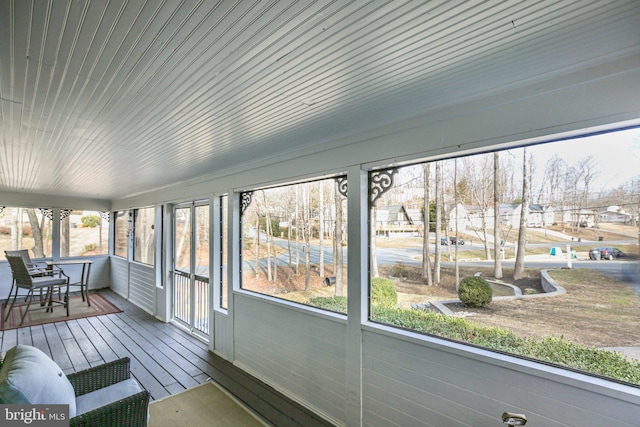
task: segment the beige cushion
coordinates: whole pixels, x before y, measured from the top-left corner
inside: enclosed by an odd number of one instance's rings
[[[8,351],[5,356],[0,371],[0,404],[69,404],[69,417],[74,417],[76,413],[76,402],[74,389],[64,373],[55,362],[39,349],[31,346],[18,345]]]

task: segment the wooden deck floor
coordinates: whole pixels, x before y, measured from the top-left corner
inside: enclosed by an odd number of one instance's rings
[[[154,401],[203,383],[210,378],[216,381],[269,422],[278,426],[327,426],[332,425],[270,387],[243,372],[230,363],[210,352],[207,344],[192,336],[174,325],[163,323],[108,289],[100,292],[124,312],[16,329],[0,332],[0,351],[5,352],[17,344],[25,344],[35,346],[49,355],[67,373],[81,370],[126,356],[130,357],[132,374],[144,388],[149,391]]]

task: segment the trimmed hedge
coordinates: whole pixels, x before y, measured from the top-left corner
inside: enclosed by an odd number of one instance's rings
[[[394,307],[397,305],[398,298],[395,284],[389,279],[380,277],[372,278],[371,291],[371,301],[373,306]]]
[[[489,349],[501,351],[588,372],[635,384],[640,384],[640,362],[628,359],[621,353],[608,351],[573,343],[557,337],[547,337],[539,340],[529,337],[519,337],[506,329],[478,325],[458,317],[451,317],[438,313],[422,310],[394,309],[374,306],[372,319],[378,322],[388,324],[415,331],[472,344]]]
[[[310,304],[314,306],[336,312],[343,313],[347,314],[347,297],[341,296],[335,296],[331,297],[316,297],[309,300]]]
[[[475,345],[481,347],[534,359],[607,377],[634,384],[640,384],[640,362],[628,359],[621,353],[608,351],[573,343],[562,338],[548,337],[541,339],[517,336],[507,329],[477,325],[460,317],[452,317],[431,311],[395,308],[397,297],[394,285],[392,293],[388,283],[376,281],[378,292],[373,293],[391,305],[372,304],[372,320],[410,330]],[[347,297],[314,297],[309,302],[315,306],[342,313],[347,313]]]

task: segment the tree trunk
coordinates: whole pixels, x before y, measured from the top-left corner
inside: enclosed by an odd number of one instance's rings
[[[273,281],[271,262],[271,257],[272,253],[271,246],[272,242],[270,217],[268,201],[264,192],[262,192],[263,196],[264,203],[265,217],[265,228],[267,252],[266,260],[267,272],[267,281]]]
[[[527,156],[527,150],[525,146],[523,157],[523,179],[522,202],[520,221],[520,225],[518,237],[518,244],[513,276],[514,280],[517,280],[526,277],[525,270],[524,261],[526,249],[527,231],[526,227],[528,214],[528,209],[530,202],[529,186],[530,176],[530,165]]]
[[[371,218],[370,235],[370,246],[371,268],[371,277],[379,277],[376,248],[376,237],[377,233],[376,229],[377,219],[377,206],[372,204],[370,211]]]
[[[303,212],[304,232],[304,240],[305,244],[304,248],[305,260],[305,290],[311,290],[311,275],[310,277],[311,269],[310,254],[311,250],[310,243],[311,228],[310,199],[310,189],[308,183],[303,186],[303,204],[302,208]]]
[[[342,219],[343,215],[342,200],[340,193],[338,190],[338,183],[336,180],[335,195],[335,212],[336,212],[334,238],[335,242],[334,249],[334,272],[336,280],[335,283],[335,296],[344,296],[343,271],[342,235]]]
[[[456,291],[458,291],[460,279],[459,274],[459,251],[458,220],[459,214],[458,210],[459,206],[459,195],[457,181],[457,157],[454,161],[454,205],[456,206],[455,225],[455,237],[456,241],[455,250],[455,279]]]
[[[296,232],[295,255],[295,271],[296,275],[300,275],[299,268],[300,261],[299,258],[300,236],[300,222],[301,224],[299,213],[299,186],[295,186],[295,216]]]
[[[500,227],[499,207],[500,201],[500,183],[498,175],[499,173],[499,154],[496,150],[494,153],[494,172],[493,176],[494,194],[494,262],[494,278],[499,279],[503,278],[501,252],[502,246],[500,243],[500,235],[499,231]]]
[[[325,277],[324,266],[324,252],[323,248],[324,238],[324,181],[320,181],[319,198],[319,273],[321,278]]]
[[[70,249],[70,235],[69,218],[68,216],[60,222],[60,257],[69,257]]]
[[[436,164],[435,179],[436,177],[435,186],[436,214],[435,243],[434,268],[433,280],[435,284],[439,284],[441,280],[441,274],[440,270],[441,262],[441,246],[440,242],[441,238],[442,220],[442,184],[441,161],[437,161]]]
[[[255,276],[258,277],[259,272],[260,268],[259,263],[260,241],[260,225],[259,216],[256,212],[256,223],[255,230],[256,228],[255,251],[255,269],[254,267]]]
[[[430,224],[430,164],[426,162],[423,166],[424,181],[424,209],[423,220],[424,224],[423,239],[423,251],[422,274],[422,278],[427,281],[428,286],[433,286],[433,280],[431,266],[429,248]]]
[[[42,230],[39,224],[35,209],[26,209],[29,220],[31,226],[34,243],[33,252],[34,258],[45,258],[42,231]]]

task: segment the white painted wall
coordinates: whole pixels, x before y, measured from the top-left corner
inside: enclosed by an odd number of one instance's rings
[[[235,363],[242,368],[299,401],[316,412],[337,423],[341,423],[346,417],[345,395],[346,361],[345,347],[346,333],[346,319],[342,316],[327,315],[319,310],[303,308],[269,298],[239,292],[235,297],[235,305],[236,313],[243,313],[235,316],[234,333],[236,358]]]

